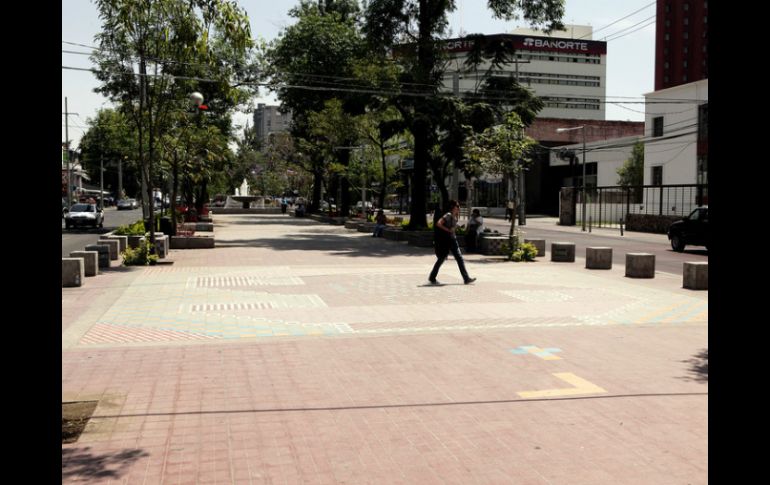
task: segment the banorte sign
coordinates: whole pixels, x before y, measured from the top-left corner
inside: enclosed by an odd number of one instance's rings
[[[606,54],[606,42],[599,41],[568,39],[512,35],[498,35],[494,36],[486,36],[485,42],[504,41],[512,42],[515,50],[528,50],[533,51],[537,50],[587,54]],[[453,39],[446,41],[445,47],[448,52],[465,52],[471,50],[474,44],[474,39]]]

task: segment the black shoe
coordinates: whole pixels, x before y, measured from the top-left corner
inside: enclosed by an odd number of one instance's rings
[[[433,285],[437,285],[440,284],[436,279],[429,279],[429,283]]]
[[[470,284],[477,280],[475,279],[477,278],[469,278],[464,281],[464,284]]]

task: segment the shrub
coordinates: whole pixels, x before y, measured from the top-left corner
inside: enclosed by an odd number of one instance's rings
[[[133,224],[129,225],[120,226],[114,233],[116,235],[143,235],[146,233],[144,224],[143,220],[139,220]]]
[[[159,257],[155,254],[150,254],[151,244],[149,240],[145,240],[140,243],[139,247],[135,248],[126,247],[128,248],[122,253],[123,259],[123,263],[125,266],[138,265],[142,266],[145,265],[153,265],[157,263]]]
[[[525,261],[534,261],[538,253],[538,251],[535,245],[531,243],[521,243],[518,248],[511,253],[511,259],[516,262]]]

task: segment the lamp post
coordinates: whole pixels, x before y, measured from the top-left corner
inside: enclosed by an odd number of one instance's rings
[[[586,125],[581,125],[581,126],[566,128],[557,128],[555,132],[559,133],[580,129],[582,132],[583,156],[582,163],[583,167],[582,172],[582,217],[582,231],[586,231],[586,157],[586,148],[585,129]]]

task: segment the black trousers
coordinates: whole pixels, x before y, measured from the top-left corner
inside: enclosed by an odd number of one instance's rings
[[[449,252],[451,252],[458,265],[459,269],[464,281],[466,281],[470,278],[465,267],[463,257],[461,253],[456,239],[453,236],[448,242],[436,248],[437,260],[430,274],[429,279],[432,281],[436,279],[440,268],[448,256]]]

